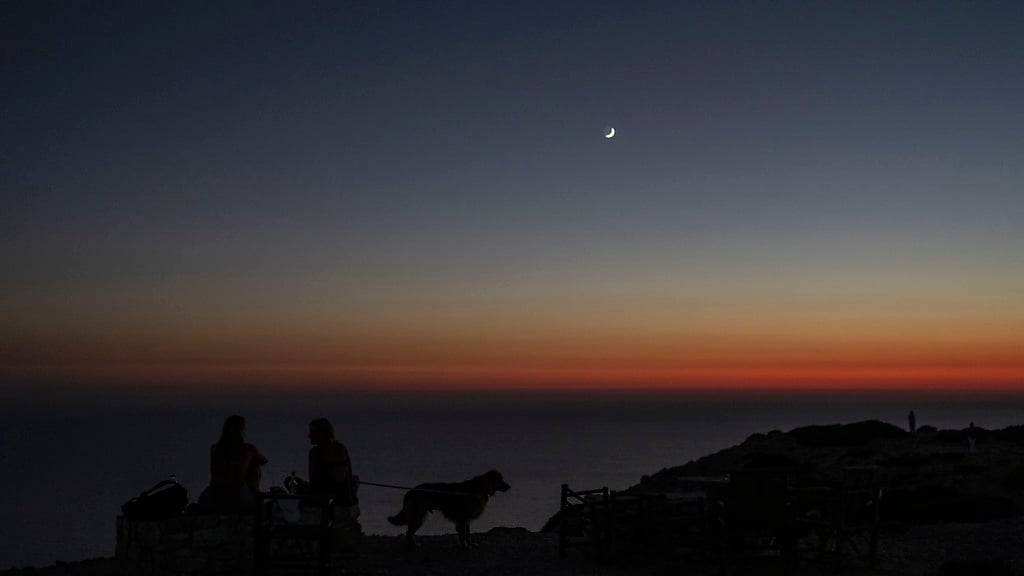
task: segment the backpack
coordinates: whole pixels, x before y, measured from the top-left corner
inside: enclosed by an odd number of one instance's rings
[[[181,515],[188,503],[188,491],[174,480],[164,480],[122,505],[121,509],[124,517],[130,520],[161,520]]]

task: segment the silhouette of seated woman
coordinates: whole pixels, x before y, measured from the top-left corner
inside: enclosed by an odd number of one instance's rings
[[[313,493],[329,493],[335,497],[336,507],[353,507],[359,502],[356,496],[358,479],[352,474],[351,462],[346,447],[336,440],[333,426],[326,418],[319,418],[309,423],[309,437],[312,447],[309,452],[309,483],[308,490]]]
[[[200,497],[200,507],[206,511],[220,513],[250,513],[254,511],[256,495],[259,491],[261,468],[268,460],[251,444],[244,441],[246,425],[245,420],[242,416],[232,415],[225,420],[220,440],[210,448],[210,484]]]

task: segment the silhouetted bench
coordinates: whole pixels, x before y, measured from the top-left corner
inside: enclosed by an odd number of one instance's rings
[[[724,522],[727,562],[738,562],[753,554],[762,555],[767,552],[779,553],[785,560],[796,561],[796,533],[794,529],[794,513],[789,482],[791,470],[784,468],[757,468],[740,470],[730,473],[728,490],[726,494]]]
[[[134,574],[166,574],[190,575],[211,574],[249,574],[251,569],[253,546],[253,516],[239,515],[194,515],[186,514],[162,520],[131,520],[120,516],[117,520],[117,535],[115,557],[132,567]]]
[[[877,466],[845,467],[839,485],[804,487],[795,490],[805,512],[796,519],[798,526],[812,530],[817,537],[818,559],[822,561],[830,560],[836,570],[840,569],[844,552],[850,552],[857,556],[865,557],[871,567],[875,566],[877,559],[880,524],[880,508],[884,491],[877,482]]]
[[[676,492],[609,491],[606,487],[588,490],[573,490],[563,483],[561,494],[559,533],[559,552],[563,558],[570,547],[589,548],[599,560],[606,560],[613,555],[638,553],[670,553],[684,545],[693,546],[703,544],[709,519],[709,506],[706,494],[700,491]]]

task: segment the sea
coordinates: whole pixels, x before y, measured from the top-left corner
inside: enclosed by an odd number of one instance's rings
[[[905,427],[908,410],[915,410],[918,424],[957,429],[974,425],[991,428],[1024,423],[1024,395],[962,392],[623,392],[619,391],[444,393],[265,392],[249,394],[184,391],[149,394],[123,392],[47,392],[5,395],[0,416],[0,568],[34,566],[112,555],[115,542],[115,519],[123,502],[173,474],[195,499],[208,481],[208,448],[218,437],[225,416],[241,413],[248,421],[248,439],[270,459],[263,473],[263,488],[278,485],[293,471],[305,476],[308,421],[327,416],[351,454],[354,471],[364,481],[405,486],[426,482],[457,482],[497,468],[513,488],[495,497],[472,529],[480,532],[499,525],[538,530],[558,508],[560,485],[622,489],[637,483],[641,477],[742,442],[749,434],[802,426],[878,419]],[[385,520],[401,508],[402,490],[362,485],[359,492],[362,527],[367,534],[399,535],[400,531]],[[453,527],[437,514],[424,525],[423,534],[451,533]]]

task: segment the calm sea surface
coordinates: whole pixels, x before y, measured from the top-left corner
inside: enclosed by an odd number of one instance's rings
[[[356,473],[364,480],[403,485],[432,481],[459,481],[496,467],[514,488],[496,497],[473,529],[482,530],[499,525],[538,529],[557,507],[560,484],[621,489],[636,483],[641,476],[735,444],[754,432],[874,418],[904,425],[908,409],[916,410],[918,423],[960,428],[972,421],[985,428],[1024,423],[1024,396],[891,394],[723,394],[587,393],[576,394],[382,395],[309,394],[304,396],[221,397],[204,399],[175,397],[143,398],[67,396],[5,398],[0,413],[0,568],[66,561],[113,554],[115,518],[123,501],[174,473],[196,498],[208,479],[208,446],[216,440],[224,417],[237,412],[248,418],[250,440],[271,460],[264,472],[264,487],[277,484],[293,470],[304,476],[307,450],[306,425],[311,418],[325,415],[334,422],[340,440],[348,446]],[[401,491],[363,486],[360,494],[363,528],[367,533],[398,534],[384,518],[400,509]],[[431,517],[423,533],[451,532],[451,527],[441,517]]]

